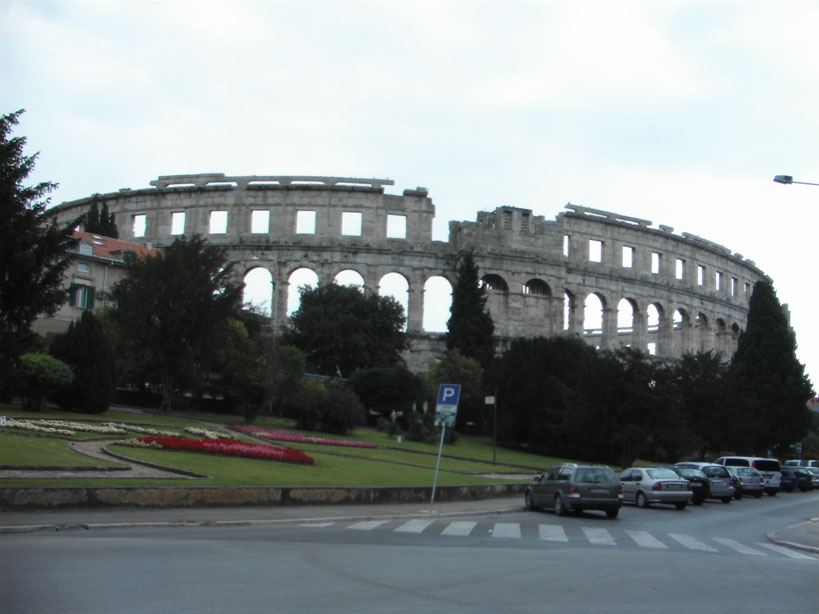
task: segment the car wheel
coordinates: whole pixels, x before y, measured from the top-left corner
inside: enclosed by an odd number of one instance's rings
[[[757,491],[753,493],[754,498],[761,498],[763,494],[763,492],[761,491]]]
[[[531,491],[527,490],[525,494],[525,509],[530,511],[535,509],[534,505]]]
[[[777,490],[771,489],[767,490],[766,491],[766,492],[769,496],[774,497],[776,496],[777,492]]]
[[[702,497],[697,497],[692,500],[692,503],[696,506],[702,505],[705,499]]]
[[[610,509],[606,509],[605,512],[607,517],[611,519],[617,518],[617,517],[619,513],[619,508],[612,508]]]
[[[561,516],[565,516],[566,512],[565,506],[561,495],[557,494],[554,500],[554,510],[556,515]]]
[[[732,499],[731,495],[727,497],[725,497],[721,498],[722,503],[727,504],[731,503]]]
[[[636,504],[638,508],[645,508],[649,507],[649,502],[646,496],[643,492],[638,492],[636,495]]]
[[[686,508],[687,504],[686,502],[677,502],[676,504],[675,502],[675,507],[679,510],[683,510]]]

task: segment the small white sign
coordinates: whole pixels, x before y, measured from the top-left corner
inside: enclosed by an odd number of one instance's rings
[[[495,397],[493,396],[489,396],[485,397],[485,404],[488,405],[494,405],[495,403]]]

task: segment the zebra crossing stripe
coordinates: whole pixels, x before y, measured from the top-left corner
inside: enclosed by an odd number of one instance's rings
[[[692,550],[711,552],[720,552],[716,549],[689,535],[684,534],[670,533],[667,535],[682,545]]]
[[[712,538],[717,542],[726,546],[740,553],[755,556],[767,556],[767,554],[728,538]]]
[[[794,559],[815,561],[815,558],[805,554],[780,546],[768,543],[757,543],[755,545],[772,551]]]
[[[521,539],[521,529],[519,523],[495,523],[492,537],[501,538]]]
[[[465,521],[453,521],[440,533],[443,535],[468,536],[477,524],[477,522]]]
[[[541,540],[564,542],[569,542],[568,538],[562,526],[556,525],[551,525],[539,524],[539,535]]]
[[[639,547],[658,549],[666,549],[669,547],[646,531],[635,531],[627,530],[626,532],[635,542]]]
[[[589,528],[584,527],[582,529],[589,542],[593,544],[615,546],[616,544],[614,539],[607,530],[603,529]]]
[[[374,529],[388,522],[387,520],[375,520],[371,521],[365,521],[357,522],[352,524],[347,527],[349,529],[366,531]]]
[[[427,519],[413,519],[406,522],[395,529],[395,532],[416,533],[421,533],[434,521]]]

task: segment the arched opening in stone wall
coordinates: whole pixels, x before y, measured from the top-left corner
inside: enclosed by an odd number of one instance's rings
[[[703,351],[712,346],[711,331],[707,315],[699,311],[694,324],[697,334],[697,344],[696,351]]]
[[[723,355],[723,358],[730,355],[730,344],[731,340],[727,325],[723,318],[715,318],[715,343],[714,345],[715,351]]]
[[[366,284],[362,275],[353,269],[346,269],[339,272],[334,278],[334,282],[339,285],[344,286],[358,287],[363,289]]]
[[[489,293],[499,293],[508,294],[509,290],[508,284],[506,282],[503,278],[496,274],[486,274],[481,280],[480,285]]]
[[[452,285],[444,276],[434,276],[427,279],[424,285],[424,301],[423,328],[426,332],[437,333],[447,333],[447,323],[449,319],[452,300]]]
[[[409,282],[404,276],[398,273],[392,272],[383,276],[379,282],[378,294],[381,296],[389,296],[396,300],[403,308],[406,321],[404,327],[404,331],[406,331],[409,317]]]
[[[646,345],[646,351],[651,355],[657,355],[660,344],[662,312],[662,308],[659,304],[653,303],[646,308],[646,329],[648,341]]]
[[[547,283],[541,279],[533,278],[528,281],[523,287],[523,293],[527,295],[540,296],[550,296],[551,292]]]
[[[623,298],[618,302],[617,309],[617,320],[618,334],[621,335],[632,334],[634,331],[634,321],[637,308],[633,300],[628,298]]]
[[[574,295],[567,290],[564,291],[563,310],[563,332],[568,331],[572,328],[576,305],[576,300]]]
[[[603,329],[603,311],[605,307],[604,298],[597,293],[591,293],[585,298],[584,305],[584,335],[588,337],[599,337],[602,341]],[[597,343],[595,345],[599,346],[601,344]]]
[[[673,352],[675,356],[680,356],[691,350],[691,341],[690,337],[691,331],[691,321],[688,312],[682,308],[677,308],[672,315],[672,328]]]
[[[268,269],[261,267],[256,267],[249,270],[243,278],[244,286],[242,300],[245,307],[267,317],[271,317],[272,309],[273,283],[273,277],[271,273]]]
[[[318,285],[318,276],[315,272],[308,268],[299,268],[292,272],[288,278],[287,316],[291,316],[299,308],[301,299],[301,288],[305,287],[314,288]]]

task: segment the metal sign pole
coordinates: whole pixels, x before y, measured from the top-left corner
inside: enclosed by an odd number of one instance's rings
[[[441,438],[436,466],[431,498],[430,505],[430,512],[432,511],[432,507],[434,502],[437,485],[438,474],[441,460],[446,428],[446,425],[443,425]]]

